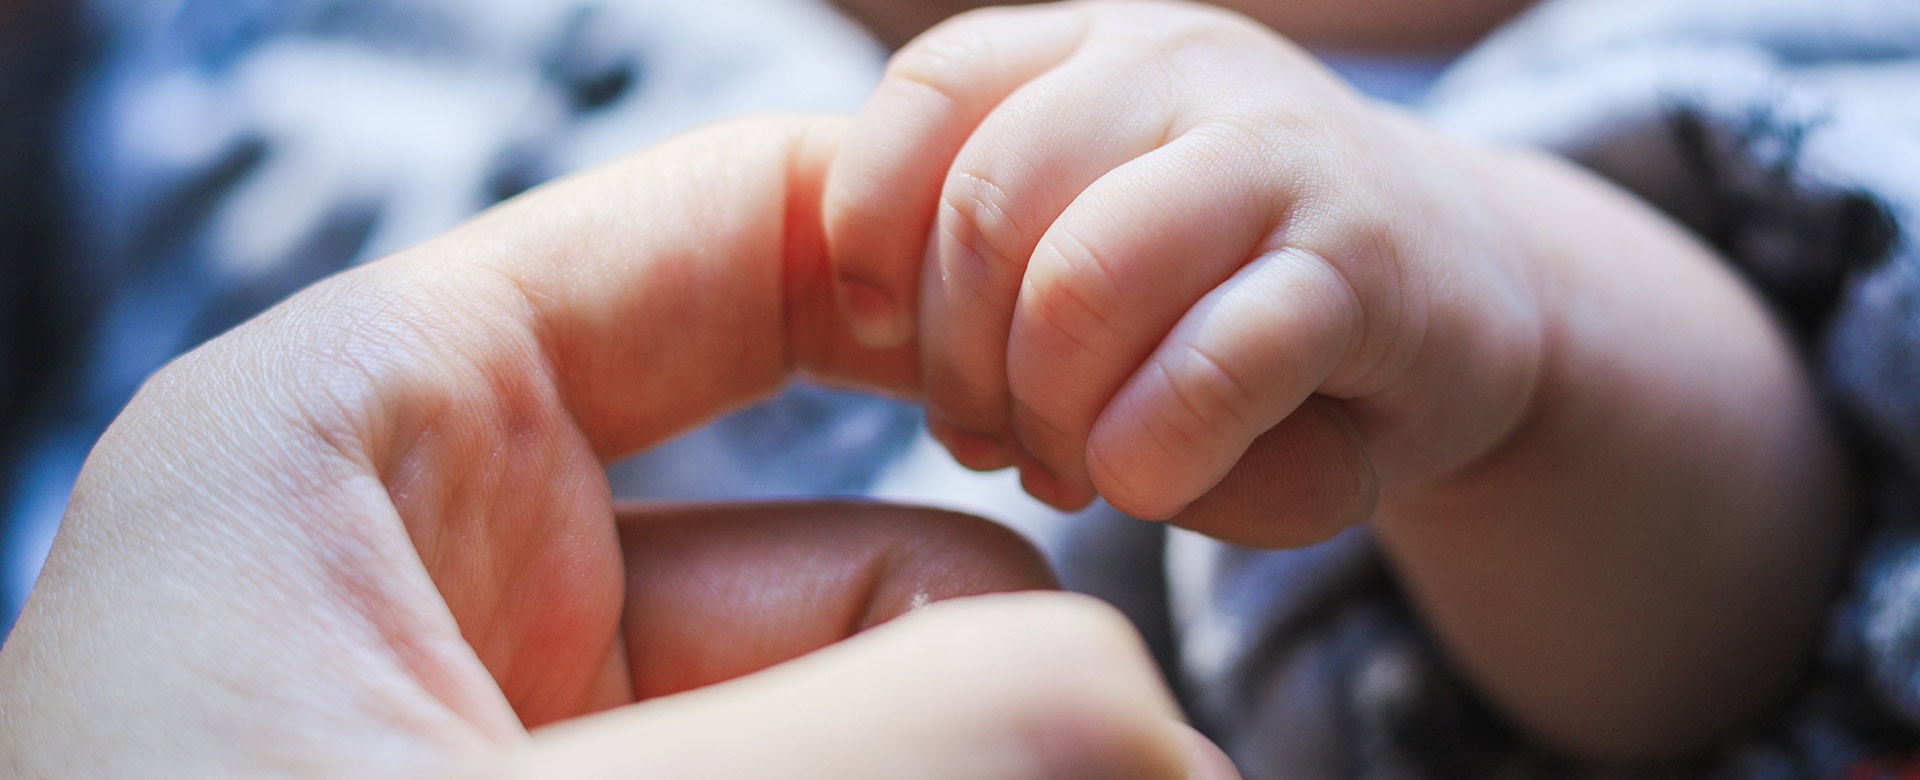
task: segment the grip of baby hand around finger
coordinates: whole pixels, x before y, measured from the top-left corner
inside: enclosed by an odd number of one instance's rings
[[[837,291],[854,336],[869,348],[889,348],[908,342],[912,335],[922,260],[943,184],[956,157],[978,124],[1012,91],[1066,59],[1082,38],[1087,23],[1083,11],[1069,6],[1038,11],[993,9],[965,14],[938,26],[904,48],[889,64],[885,77],[861,113],[829,172],[822,207],[828,249],[835,265]]]
[[[1084,486],[1123,512],[1146,519],[1171,519],[1235,542],[1279,547],[1318,539],[1370,512],[1376,479],[1359,436],[1338,404],[1329,400],[1303,407],[1317,392],[1342,389],[1363,366],[1367,300],[1378,304],[1387,281],[1370,262],[1355,285],[1335,258],[1346,258],[1347,242],[1326,234],[1328,204],[1296,196],[1271,178],[1281,167],[1227,163],[1270,154],[1235,127],[1202,123],[1163,147],[1112,172],[1091,187],[1053,224],[1024,279],[1007,359],[1017,433],[1042,468],[1022,467],[1030,491],[1062,507],[1074,505]]]
[[[1322,539],[1370,514],[1378,487],[1359,435],[1334,401],[1313,396],[1352,354],[1362,334],[1361,301],[1336,267],[1312,251],[1291,245],[1257,257],[1194,305],[1113,398],[1094,425],[1088,444],[1088,468],[1095,487],[1115,507],[1141,518],[1166,519],[1234,542],[1262,547],[1292,546]]]

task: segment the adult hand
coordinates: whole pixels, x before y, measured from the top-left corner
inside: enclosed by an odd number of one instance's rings
[[[514,201],[429,244],[328,280],[165,368],[142,390],[89,458],[42,579],[0,657],[0,750],[12,777],[396,776],[777,778],[1174,778],[1220,764],[1184,729],[1137,642],[1114,613],[1068,595],[1003,596],[932,608],[796,662],[682,694],[629,702],[749,672],[859,629],[907,599],[1033,585],[1033,568],[999,536],[953,518],[907,524],[866,514],[837,520],[691,516],[616,519],[603,464],[777,389],[794,371],[908,391],[918,374],[913,349],[862,351],[838,326],[818,226],[820,178],[844,128],[835,120],[780,120],[712,129]],[[601,713],[529,736],[525,727]]]

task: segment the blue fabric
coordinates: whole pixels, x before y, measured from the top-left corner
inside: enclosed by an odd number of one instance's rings
[[[482,0],[99,0],[84,7],[84,32],[99,53],[74,91],[49,155],[60,164],[53,188],[69,194],[59,267],[79,307],[91,302],[94,318],[81,335],[80,362],[37,411],[5,479],[0,625],[9,625],[38,569],[86,451],[147,375],[169,359],[327,274],[437,234],[482,208],[552,177],[608,160],[696,126],[734,116],[787,111],[852,111],[877,81],[883,53],[866,35],[823,5],[807,0],[566,0],[550,3]],[[623,495],[668,498],[858,493],[916,433],[919,413],[894,403],[798,387],[785,396],[651,454],[651,462],[615,468],[615,486]]]

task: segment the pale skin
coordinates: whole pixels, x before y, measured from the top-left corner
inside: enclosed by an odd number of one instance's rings
[[[1798,675],[1836,568],[1849,505],[1833,435],[1789,341],[1756,298],[1709,249],[1640,203],[1575,168],[1539,155],[1460,143],[1357,96],[1301,51],[1253,21],[1201,5],[1091,3],[976,12],[943,24],[904,49],[855,125],[826,185],[826,231],[853,331],[870,347],[917,342],[931,428],[961,462],[981,470],[1017,466],[1029,493],[1067,509],[1102,496],[1120,510],[1258,547],[1304,545],[1370,519],[1398,577],[1455,660],[1505,714],[1540,739],[1581,756],[1625,764],[1672,757],[1705,747],[1762,712]]]
[[[616,509],[602,465],[773,391],[798,370],[842,381],[905,387],[916,374],[912,350],[866,351],[847,337],[834,307],[818,220],[820,187],[845,119],[759,120],[700,132],[608,168],[534,191],[429,244],[329,279],[170,365],[150,380],[90,455],[43,576],[0,655],[0,773],[10,777],[850,778],[1236,780],[1224,757],[1183,723],[1138,640],[1115,611],[1078,596],[1038,593],[953,600],[866,631],[922,601],[1051,584],[1033,550],[984,521],[924,510],[827,504],[747,508]]]

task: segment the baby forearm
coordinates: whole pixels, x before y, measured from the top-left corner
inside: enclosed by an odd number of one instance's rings
[[[1645,207],[1570,166],[1538,156],[1469,152],[1478,192],[1506,250],[1517,254],[1542,303],[1543,363],[1525,419],[1500,448],[1439,489],[1386,498],[1377,528],[1404,581],[1457,659],[1493,698],[1533,730],[1569,748],[1599,757],[1631,761],[1694,749],[1758,712],[1790,683],[1809,650],[1846,530],[1847,497],[1834,437],[1789,341],[1752,293],[1706,248]]]

